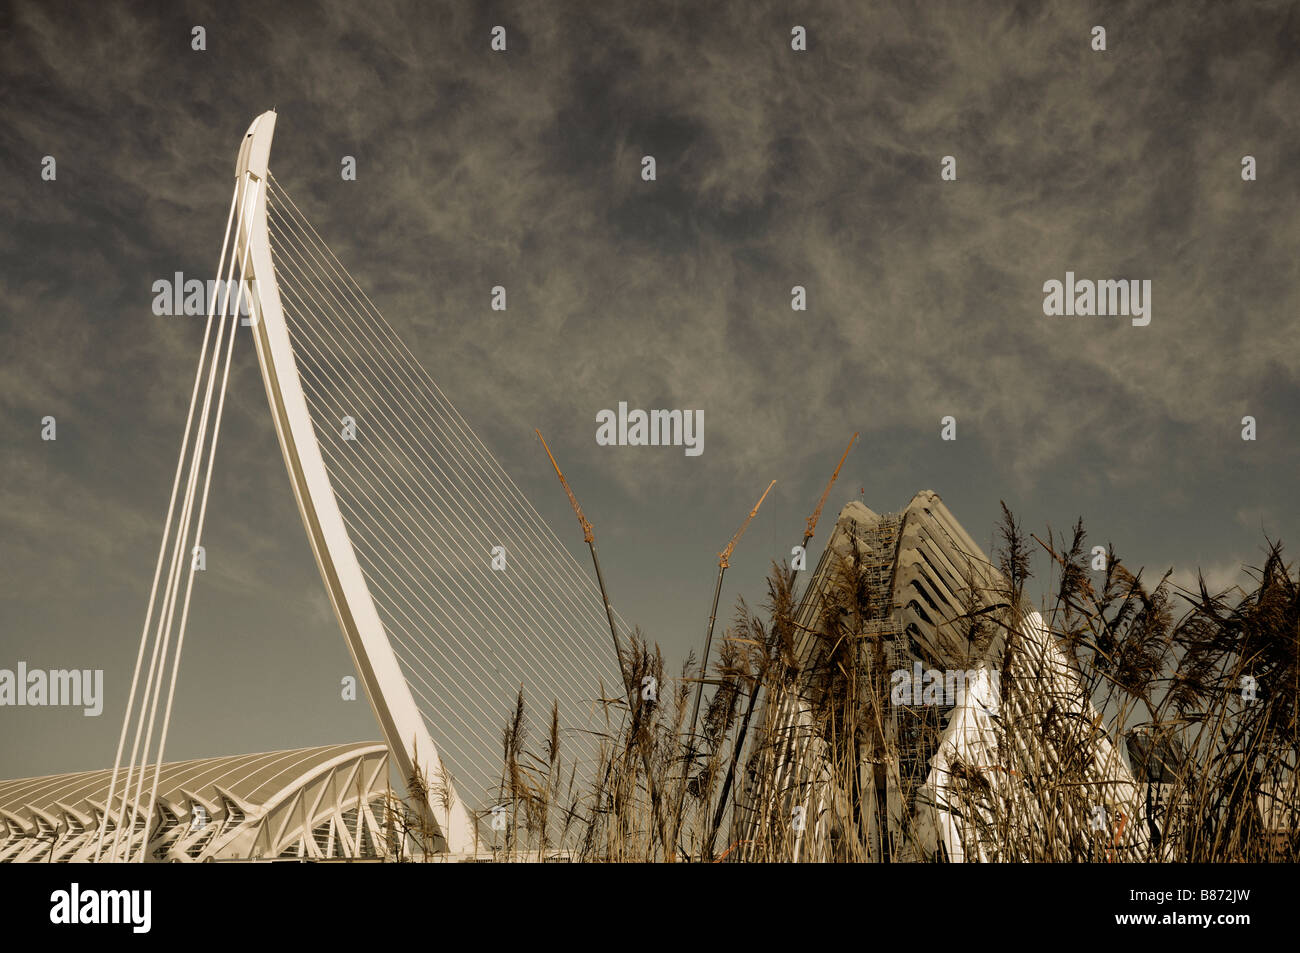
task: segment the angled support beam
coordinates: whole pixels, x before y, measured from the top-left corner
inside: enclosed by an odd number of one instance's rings
[[[238,238],[240,256],[248,249],[249,271],[256,284],[250,318],[264,384],[289,477],[316,561],[339,623],[378,722],[403,778],[410,778],[416,769],[429,781],[429,810],[450,852],[471,852],[475,842],[474,827],[464,803],[453,793],[450,809],[444,811],[434,792],[439,786],[449,787],[436,748],[396,658],[366,582],[333,491],[312,424],[284,318],[271,255],[266,210],[268,162],[277,114],[270,110],[255,119],[244,138],[236,169],[237,177],[245,179],[255,204]]]

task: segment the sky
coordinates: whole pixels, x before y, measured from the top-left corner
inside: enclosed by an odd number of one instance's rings
[[[103,768],[113,761],[203,330],[201,319],[152,313],[155,280],[214,274],[242,134],[264,109],[279,112],[270,167],[325,240],[585,569],[583,536],[532,430],[544,432],[594,526],[613,605],[661,645],[673,670],[702,643],[720,552],[770,480],[778,481],[735,552],[723,591],[723,623],[741,595],[757,606],[771,560],[787,557],[852,433],[861,433],[828,500],[809,564],[847,500],[896,512],[920,489],[935,489],[975,539],[991,550],[1002,500],[1039,536],[1084,518],[1091,543],[1111,542],[1129,567],[1228,586],[1261,560],[1265,538],[1298,539],[1294,478],[1300,461],[1300,213],[1300,9],[1294,3],[774,3],[732,0],[712,4],[348,3],[7,4],[0,23],[0,667],[103,669],[105,709],[0,708],[0,777]],[[238,339],[204,539],[209,564],[195,592],[166,757],[174,760],[379,738],[367,704],[342,700],[339,679],[354,673],[293,501],[250,338]],[[702,410],[705,448],[598,446],[595,415],[623,401],[633,408]],[[1078,278],[1150,280],[1152,321],[1044,314],[1044,282]],[[507,288],[507,310],[491,310],[496,285]],[[806,289],[807,310],[791,309],[793,286]],[[42,440],[43,417],[56,418],[57,440]],[[496,25],[506,28],[506,51],[490,49]],[[806,50],[792,50],[793,27],[806,28]],[[1256,418],[1256,440],[1241,439],[1245,415]],[[955,418],[956,440],[940,438],[945,416]]]

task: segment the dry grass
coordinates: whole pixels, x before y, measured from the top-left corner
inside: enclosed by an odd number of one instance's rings
[[[888,613],[860,570],[863,561],[836,558],[820,612],[802,627],[788,567],[773,565],[761,614],[741,602],[707,676],[690,657],[676,679],[665,678],[663,654],[638,631],[628,639],[622,665],[628,685],[660,685],[658,697],[606,700],[599,772],[584,790],[564,761],[556,708],[551,708],[538,744],[533,742],[523,694],[503,735],[502,804],[510,806],[507,831],[496,838],[501,859],[566,859],[600,862],[839,860],[855,862],[952,859],[940,847],[931,806],[940,801],[984,859],[1006,861],[1272,861],[1297,859],[1300,662],[1300,584],[1271,540],[1250,592],[1176,591],[1166,575],[1150,588],[1111,551],[1105,572],[1092,572],[1081,521],[1065,538],[1026,537],[1005,511],[995,575],[970,567],[964,614],[945,623],[963,634],[974,659],[993,645],[1001,665],[1002,702],[994,763],[947,762],[943,797],[936,795],[934,759],[943,744],[944,718],[934,709],[890,711],[887,647],[873,622]],[[1051,658],[1024,635],[1024,592],[1035,556],[1048,561],[1052,596],[1041,614],[1073,675],[1065,691]],[[416,776],[408,799],[393,811],[403,841],[436,850],[436,825],[415,804],[428,803],[427,786]],[[1130,737],[1141,781],[1118,786],[1092,755]],[[701,676],[710,692],[697,738],[685,738],[687,699]],[[1242,696],[1242,676],[1255,679],[1255,701]],[[998,579],[996,593],[979,580]]]

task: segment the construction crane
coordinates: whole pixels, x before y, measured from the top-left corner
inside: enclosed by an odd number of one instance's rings
[[[764,491],[740,527],[719,555],[719,567],[700,667],[700,673],[692,707],[689,732],[687,736],[687,751],[683,773],[683,782],[678,804],[677,817],[681,817],[681,807],[686,793],[686,777],[689,773],[695,752],[694,739],[702,693],[707,674],[707,668],[724,574],[730,563],[730,559],[736,546],[772,488],[777,481],[773,480]]]
[[[805,534],[800,548],[806,551],[807,546],[813,537],[825,503],[830,491],[837,479],[848,454],[860,434],[855,432],[840,459],[821,496],[813,513],[807,518]],[[789,580],[792,589],[797,570],[792,568]]]
[[[752,509],[743,523],[719,555],[719,569],[700,667],[701,677],[697,685],[692,711],[689,739],[693,739],[696,725],[711,644],[724,574],[730,563],[730,558],[736,546],[752,520],[757,514],[762,503],[777,481],[773,479]]]
[[[723,818],[729,794],[734,781],[737,760],[733,757],[724,780],[716,812],[706,834],[703,852],[706,857],[711,854],[715,837]],[[859,434],[855,432],[840,459],[813,512],[807,520],[802,545],[804,550],[813,537],[824,505],[847,457]],[[747,730],[761,690],[761,684],[757,684],[750,693],[747,708],[738,731],[734,751],[738,753],[743,747]],[[789,586],[792,591],[797,570],[792,568],[789,578]]]
[[[624,667],[621,647],[611,605],[597,555],[592,524],[585,516],[575,496],[540,431],[534,430],[542,444],[583,530],[584,541],[588,544],[605,608],[619,672],[624,685],[630,714],[634,717],[638,710],[637,695]],[[646,774],[647,786],[651,799],[653,813],[667,853],[670,846],[666,836],[659,795],[652,770],[652,764],[648,752],[643,745],[639,745]],[[669,859],[675,859],[670,852]]]

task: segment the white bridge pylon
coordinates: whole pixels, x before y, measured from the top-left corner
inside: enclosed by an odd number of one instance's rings
[[[450,853],[468,853],[475,849],[475,831],[464,802],[452,790],[440,758],[389,641],[355,551],[333,490],[308,410],[283,313],[272,260],[266,211],[269,156],[277,115],[270,110],[255,118],[244,137],[236,168],[236,189],[252,190],[255,197],[251,216],[245,217],[237,237],[237,256],[246,256],[254,290],[250,315],[258,358],[279,442],[307,535],[335,613],[377,719],[399,771],[408,779],[417,765],[429,788],[429,814],[441,831]]]

